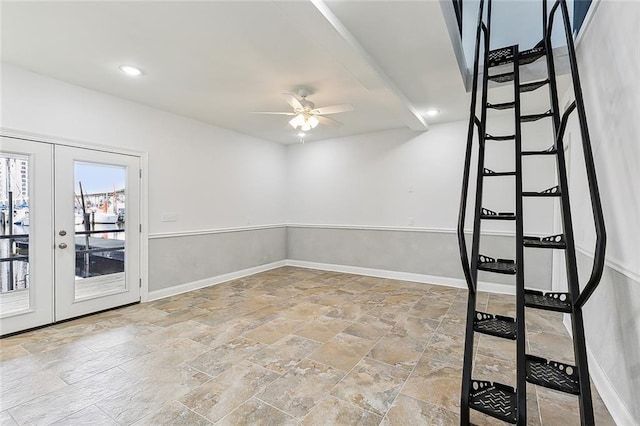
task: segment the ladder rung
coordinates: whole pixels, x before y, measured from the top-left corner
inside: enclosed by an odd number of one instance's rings
[[[524,122],[533,122],[539,120],[543,118],[552,116],[552,114],[551,110],[545,111],[547,112],[537,114],[523,115],[521,117],[521,121]]]
[[[514,275],[517,271],[515,261],[508,259],[495,259],[491,257],[480,254],[478,260],[478,269],[484,271],[505,274]]]
[[[513,140],[515,139],[515,135],[503,135],[495,136],[488,134],[485,135],[485,140],[491,140],[500,141]]]
[[[517,218],[513,212],[496,212],[482,207],[481,212],[481,219],[492,220],[514,220]]]
[[[523,156],[544,155],[553,155],[557,154],[557,149],[553,146],[550,147],[544,150],[536,151],[523,151],[522,154]]]
[[[549,292],[545,293],[541,291],[525,289],[525,306],[533,308],[557,312],[570,313],[572,312],[572,306],[569,295],[568,293]]]
[[[501,172],[496,172],[490,169],[484,168],[483,171],[483,176],[489,177],[510,176],[515,176],[516,172],[515,171]]]
[[[514,424],[517,422],[517,400],[515,390],[511,387],[500,383],[494,382],[476,380],[472,380],[469,404],[471,408],[503,421]]]
[[[512,72],[506,72],[508,73],[497,74],[489,76],[488,78],[493,81],[498,83],[502,83],[512,81],[514,78],[514,73]]]
[[[526,365],[526,380],[531,383],[570,394],[579,395],[580,393],[578,372],[575,366],[562,363],[555,361],[550,361],[543,358],[527,354]]]
[[[543,86],[549,83],[549,82],[548,78],[544,80],[530,83],[522,84],[520,87],[520,92],[527,92],[534,91]]]
[[[519,64],[524,65],[532,63],[536,61],[545,55],[545,48],[542,39],[536,46],[531,49],[526,50],[521,52],[519,56]]]
[[[507,64],[513,62],[514,52],[514,46],[505,47],[489,51],[488,62],[488,66],[491,67]]]
[[[534,91],[543,86],[549,83],[548,79],[543,80],[519,85],[521,93]],[[507,72],[488,76],[489,80],[493,81],[497,83],[504,83],[508,82],[513,81],[514,77],[514,72]]]
[[[540,248],[565,249],[566,247],[565,239],[563,234],[560,234],[541,238],[537,237],[525,236],[523,241],[524,247]]]
[[[561,196],[561,194],[559,186],[556,186],[549,188],[540,192],[524,192],[522,193],[523,197],[557,197]]]
[[[495,104],[487,103],[487,108],[499,110],[503,110],[510,109],[515,107],[515,102],[504,102],[506,103],[501,103]]]
[[[513,62],[514,58],[514,46],[509,46],[489,51],[488,66],[491,67],[509,64]],[[526,65],[534,62],[545,55],[545,49],[543,39],[537,45],[530,49],[519,52],[519,65]]]
[[[481,333],[511,340],[516,340],[517,336],[516,320],[510,317],[492,314],[476,311],[474,317],[474,330]]]

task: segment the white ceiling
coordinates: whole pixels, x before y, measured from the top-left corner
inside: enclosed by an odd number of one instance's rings
[[[319,107],[350,102],[355,111],[330,116],[344,123],[339,129],[318,126],[305,138],[309,141],[407,126],[415,130],[426,130],[425,121],[434,123],[464,119],[468,113],[468,102],[439,1],[306,1],[86,2],[2,2],[2,60],[38,73],[257,137],[287,144],[299,141],[295,131],[287,125],[288,116],[250,115],[250,111],[288,111],[290,107],[279,94],[304,86],[314,93],[307,98]],[[123,64],[136,65],[144,71],[143,77],[126,77],[117,68]],[[434,118],[420,116],[430,108],[440,109],[441,114]]]

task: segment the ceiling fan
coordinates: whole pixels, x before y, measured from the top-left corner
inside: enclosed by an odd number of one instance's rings
[[[314,128],[319,124],[335,127],[341,127],[343,123],[325,116],[325,115],[334,114],[351,111],[354,109],[352,105],[346,104],[335,105],[318,108],[316,108],[314,103],[305,98],[312,93],[307,89],[297,89],[297,95],[290,93],[283,93],[281,94],[293,109],[293,112],[252,112],[258,114],[285,115],[294,116],[288,123],[296,130],[299,126],[302,131],[308,131]]]

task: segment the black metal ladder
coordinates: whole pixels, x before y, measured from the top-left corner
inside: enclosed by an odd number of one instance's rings
[[[458,237],[464,274],[469,288],[461,402],[461,425],[469,424],[470,408],[509,423],[527,425],[526,382],[579,396],[581,424],[594,425],[594,419],[582,314],[582,307],[598,285],[603,270],[606,235],[580,84],[566,0],[557,0],[547,14],[547,2],[543,0],[543,40],[534,47],[523,51],[516,45],[490,50],[491,0],[487,4],[486,15],[484,9],[485,1],[481,0],[478,17],[471,106],[458,227]],[[569,117],[574,111],[578,112],[586,168],[597,238],[593,269],[588,282],[581,291],[578,279],[563,142],[563,138]],[[527,353],[525,343],[525,307],[571,314],[575,366]],[[516,385],[472,379],[475,332],[516,341]],[[568,293],[543,292],[525,288],[525,247],[537,249],[552,249],[565,251]],[[515,275],[516,318],[478,311],[476,307],[478,270],[501,274]],[[525,214],[522,203],[525,197],[552,197],[559,200],[562,219],[563,233],[542,238],[524,235]],[[554,18],[558,10],[562,11],[575,97],[575,101],[560,115],[555,67],[551,40]],[[510,221],[515,224],[515,259],[499,259],[479,252],[482,223],[488,220]],[[528,157],[556,159],[558,184],[550,188],[532,192],[524,192],[522,166]],[[498,178],[515,179],[515,212],[496,212],[482,205],[484,183]],[[549,148],[541,150],[522,150],[522,124],[549,118],[552,125],[554,138]],[[478,160],[471,253],[469,258],[464,231],[472,149],[476,133],[478,144]],[[515,148],[515,170],[495,171],[485,167],[485,146],[497,143],[513,143]],[[507,135],[489,135],[486,130],[491,110],[512,110],[514,114],[514,132]],[[549,90],[550,106],[548,110],[532,114],[522,114],[521,99],[525,93],[541,89],[546,86]],[[548,78],[542,80],[520,84],[520,66],[545,58],[547,63]],[[488,101],[489,81],[513,85],[513,101],[493,104]],[[481,46],[484,52],[480,112],[479,119],[476,113]],[[511,70],[499,73],[492,72],[492,68],[510,66]]]

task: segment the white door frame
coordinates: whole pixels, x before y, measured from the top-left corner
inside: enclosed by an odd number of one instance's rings
[[[140,185],[140,222],[142,226],[142,231],[140,234],[140,276],[142,280],[142,284],[140,290],[140,296],[141,302],[145,302],[149,300],[149,288],[148,283],[149,271],[148,246],[149,234],[148,225],[149,221],[148,182],[148,153],[146,152],[80,140],[31,132],[3,127],[0,127],[0,136],[46,143],[115,153],[140,157],[141,174],[142,173]]]

